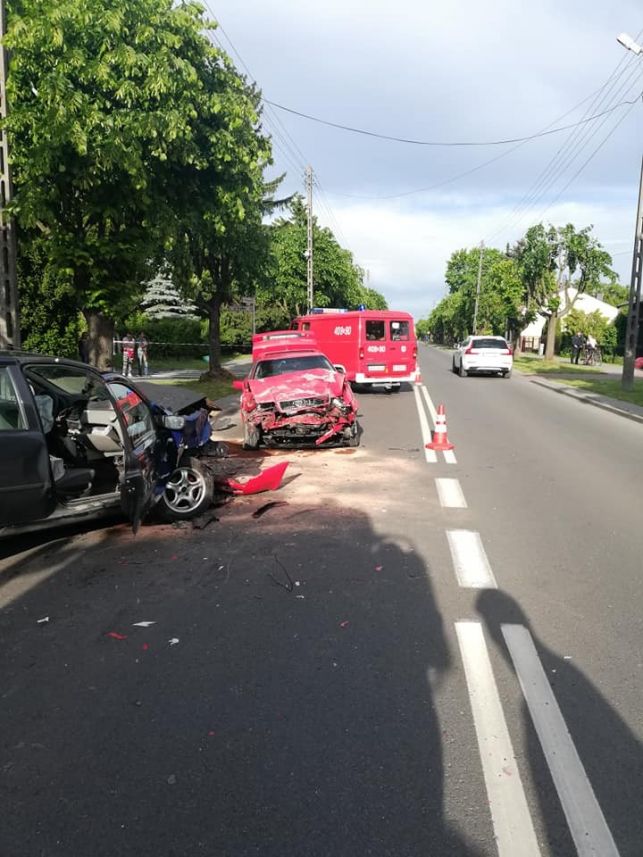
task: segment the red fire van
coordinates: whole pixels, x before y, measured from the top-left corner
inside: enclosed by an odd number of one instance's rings
[[[292,321],[291,330],[313,333],[320,349],[334,364],[343,365],[349,380],[362,385],[381,385],[398,389],[402,382],[414,382],[420,378],[417,363],[417,345],[413,317],[406,312],[369,310],[355,311],[325,311],[297,317]]]

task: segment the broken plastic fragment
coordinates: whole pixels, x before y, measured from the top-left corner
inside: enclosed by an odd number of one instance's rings
[[[347,620],[345,620],[340,623],[340,627],[343,628],[347,627],[349,625],[349,621]]]
[[[37,619],[37,624],[44,624],[49,622],[49,616],[46,616],[42,618],[38,620]]]
[[[268,468],[258,475],[249,479],[245,483],[240,483],[232,479],[227,479],[226,484],[234,493],[244,495],[259,493],[264,491],[277,490],[280,486],[285,472],[290,462],[284,462]]]
[[[114,631],[110,631],[112,632],[107,632],[106,636],[118,640],[123,640],[127,639],[127,635],[124,635]]]
[[[145,620],[147,621],[142,621],[135,623],[133,623],[133,627],[139,627],[146,628],[157,623],[154,621],[149,621]]]
[[[179,638],[171,638],[168,642],[170,646],[173,646],[179,643],[180,642]]]

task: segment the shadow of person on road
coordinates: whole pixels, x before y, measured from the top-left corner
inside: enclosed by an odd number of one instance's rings
[[[505,592],[485,589],[477,599],[477,608],[499,649],[511,668],[515,669],[502,632],[502,625],[519,625],[528,629],[568,729],[621,857],[640,857],[643,850],[643,746],[632,729],[597,688],[572,661],[553,652],[536,635],[527,616],[518,603]],[[552,852],[557,857],[576,857],[577,851],[572,842],[527,704],[523,700],[523,713],[530,763]]]
[[[288,506],[252,520],[252,502],[237,505],[215,528],[195,532],[151,527],[134,538],[123,528],[83,547],[62,570],[25,593],[0,620],[0,670],[3,676],[3,736],[1,800],[12,807],[0,829],[0,853],[25,856],[76,854],[164,857],[203,854],[216,857],[305,855],[309,857],[480,857],[482,851],[469,843],[445,820],[443,742],[429,671],[439,679],[450,671],[452,660],[427,569],[418,554],[377,534],[367,515],[342,506]]]

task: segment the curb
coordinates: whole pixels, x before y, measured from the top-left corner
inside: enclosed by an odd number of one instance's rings
[[[639,414],[628,410],[615,404],[615,400],[610,400],[597,394],[585,393],[581,393],[575,388],[566,386],[538,378],[530,378],[531,382],[539,386],[570,397],[585,404],[589,404],[604,410],[626,418],[639,423],[643,424],[643,408]]]

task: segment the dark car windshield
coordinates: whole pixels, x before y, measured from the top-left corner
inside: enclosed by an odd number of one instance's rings
[[[504,339],[490,338],[481,338],[472,340],[472,347],[477,348],[500,349],[507,349],[507,344]]]
[[[256,379],[262,379],[287,373],[302,372],[314,369],[320,369],[333,371],[333,366],[323,354],[313,355],[296,356],[285,358],[263,360],[257,363],[252,377]]]

